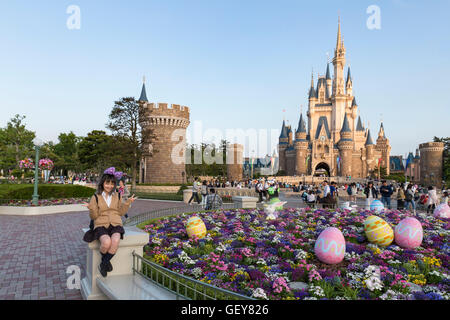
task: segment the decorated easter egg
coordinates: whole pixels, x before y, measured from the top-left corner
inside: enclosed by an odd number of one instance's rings
[[[190,218],[189,218],[188,222],[187,220],[186,230],[189,237],[192,238],[195,236],[199,238],[200,239],[206,236],[206,227],[204,223],[199,217],[195,216]]]
[[[384,208],[384,207],[383,203],[379,200],[376,200],[372,201],[372,202],[370,206],[370,210],[378,212],[381,212]]]
[[[446,203],[444,203],[437,206],[434,211],[434,217],[439,218],[450,218],[450,208],[448,204]]]
[[[382,246],[387,246],[391,244],[394,238],[394,234],[393,230],[388,223],[381,218],[373,215],[367,217],[364,223],[364,229],[367,237],[369,241],[375,244]]]
[[[395,242],[401,247],[409,249],[413,249],[420,246],[422,242],[423,236],[423,229],[421,223],[416,219],[412,217],[408,217],[400,221],[400,222],[395,228]]]
[[[318,259],[323,262],[329,264],[335,264],[339,263],[343,260],[346,249],[345,240],[343,235],[341,231],[334,227],[329,227],[321,232],[315,243],[315,253]]]

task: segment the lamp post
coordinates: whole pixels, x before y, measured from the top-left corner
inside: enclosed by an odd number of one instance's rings
[[[33,142],[35,146],[36,153],[35,158],[35,175],[34,188],[34,192],[32,198],[32,202],[34,205],[38,205],[38,201],[39,197],[38,192],[38,180],[39,160],[39,150],[42,145],[43,145],[43,141],[38,138],[34,138]]]

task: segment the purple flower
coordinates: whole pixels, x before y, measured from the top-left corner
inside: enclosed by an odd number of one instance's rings
[[[122,178],[123,174],[123,172],[117,171],[119,172],[115,172],[114,175],[116,179],[116,180],[120,180]]]

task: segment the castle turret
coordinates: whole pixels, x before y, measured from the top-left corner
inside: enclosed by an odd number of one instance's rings
[[[375,146],[371,137],[370,130],[369,128],[367,131],[367,136],[365,144],[366,151],[365,164],[364,162],[365,169],[363,173],[367,176],[369,172],[370,171],[374,169],[376,164],[374,160],[374,154]]]
[[[296,133],[296,139],[294,144],[296,153],[296,163],[295,174],[298,175],[307,174],[306,160],[308,148],[308,142],[306,139],[307,134],[306,131],[306,127],[304,119],[302,114],[301,114],[298,127]]]
[[[332,79],[330,73],[329,64],[327,61],[326,77],[326,81],[327,95],[327,99],[331,97],[332,93]]]
[[[390,152],[391,148],[389,142],[390,141],[386,138],[383,123],[381,123],[379,132],[376,145],[376,149],[381,152],[381,161],[380,166],[386,168],[386,174],[389,175],[390,173]]]
[[[346,91],[347,95],[353,96],[352,95],[352,81],[350,69],[350,66],[348,66],[348,69],[346,83]]]
[[[345,49],[344,44],[341,39],[340,18],[338,24],[337,43],[336,41],[335,55],[333,59],[334,71],[333,94],[336,95],[343,95],[345,91],[344,84],[344,78],[343,71],[345,64]]]
[[[340,134],[341,138],[338,144],[338,146],[340,153],[340,176],[352,176],[352,158],[353,146],[352,131],[350,128],[348,119],[345,113],[344,120]]]
[[[435,186],[438,188],[442,188],[443,168],[443,160],[444,142],[429,142],[427,143],[423,143],[419,145],[420,153],[420,180],[421,184],[428,186]]]
[[[278,153],[279,155],[279,170],[286,170],[286,161],[285,152],[288,146],[288,134],[287,130],[284,119],[283,122],[280,136],[279,137]]]
[[[186,174],[185,170],[186,158],[185,152],[186,148],[186,130],[189,124],[189,108],[187,107],[173,104],[169,107],[167,103],[159,103],[157,104],[148,102],[144,83],[138,102],[143,111],[139,123],[142,128],[150,129],[156,137],[151,143],[144,146],[145,152],[141,164],[140,180],[144,183],[186,183]]]

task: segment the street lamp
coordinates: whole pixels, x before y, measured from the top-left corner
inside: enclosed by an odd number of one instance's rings
[[[39,199],[38,190],[38,180],[39,152],[40,147],[43,145],[43,141],[40,139],[36,137],[33,141],[33,143],[35,146],[36,153],[35,160],[35,174],[34,189],[34,193],[32,197],[32,202],[34,205],[38,205],[38,197]]]

